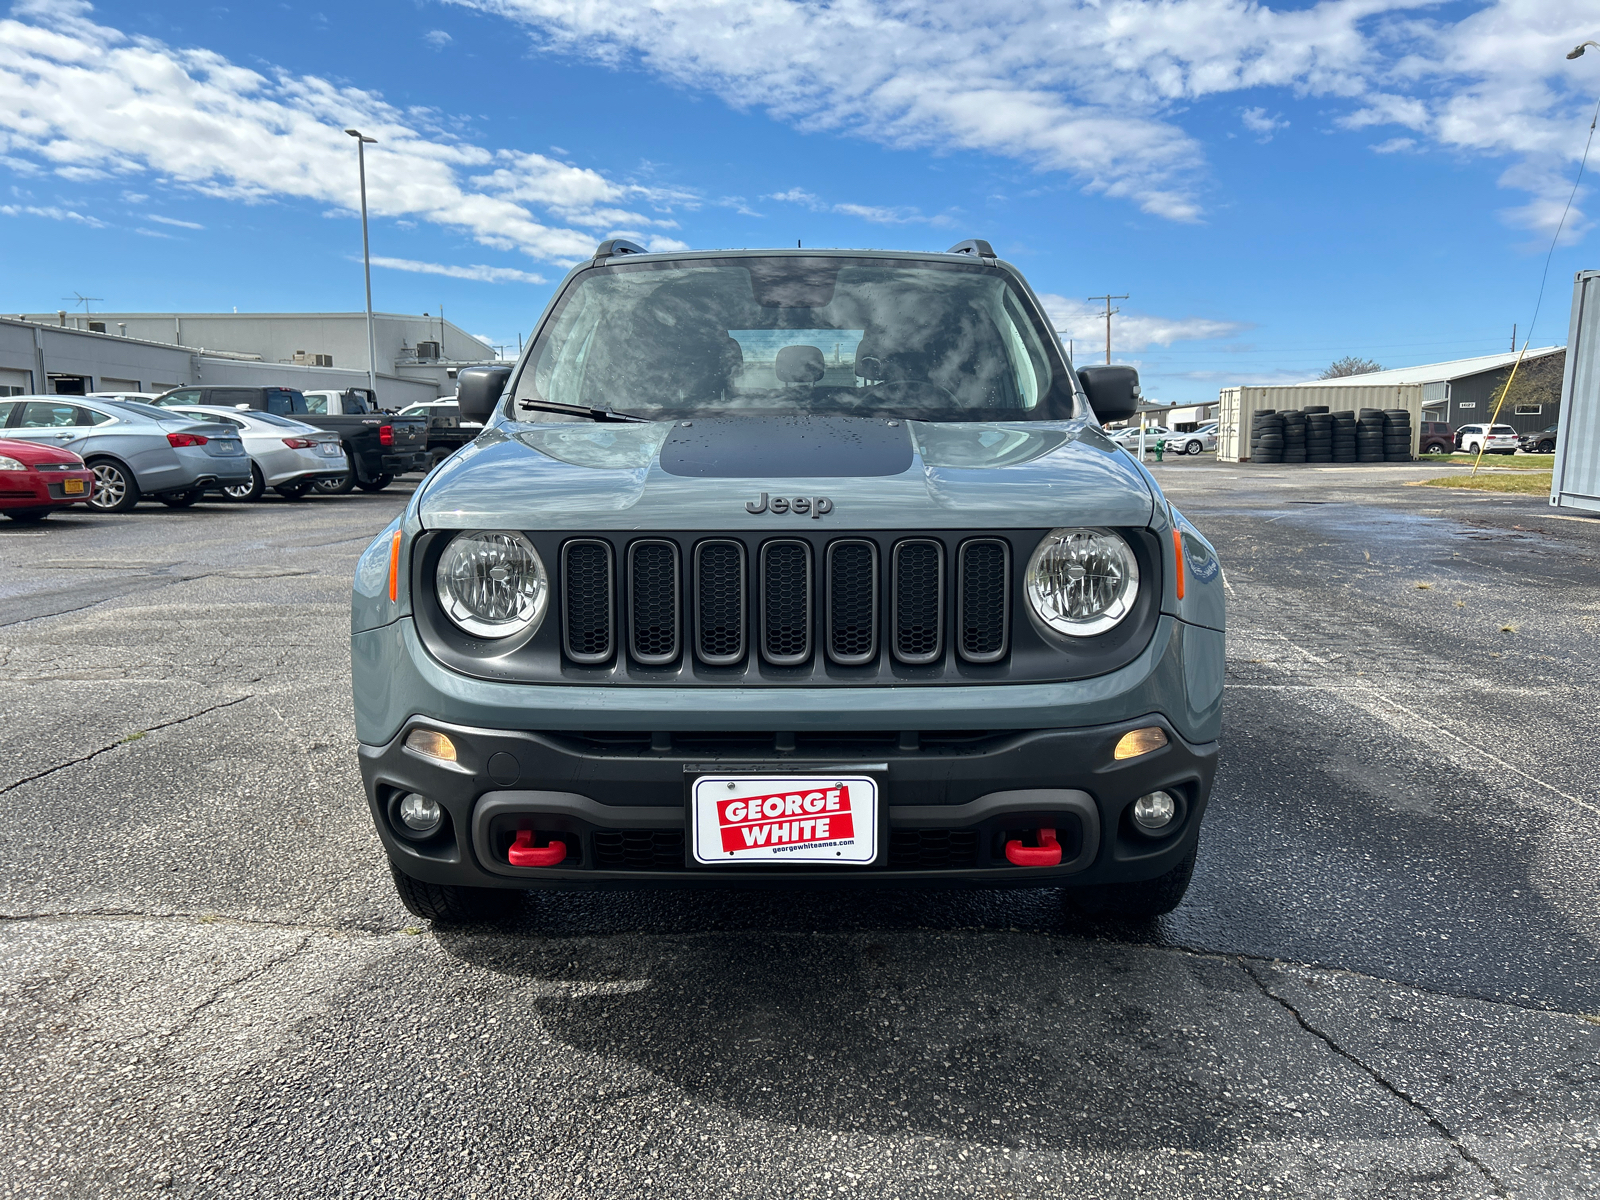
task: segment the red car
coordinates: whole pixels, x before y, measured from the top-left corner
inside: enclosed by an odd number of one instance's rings
[[[87,501],[94,490],[95,475],[78,455],[64,449],[25,440],[0,439],[0,511],[15,521],[40,521],[54,511]]]

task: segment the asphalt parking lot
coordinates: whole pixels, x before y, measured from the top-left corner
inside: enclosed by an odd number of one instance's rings
[[[1068,916],[1056,892],[628,893],[534,897],[506,929],[422,929],[395,900],[361,794],[348,701],[347,582],[357,555],[409,492],[62,517],[35,528],[0,522],[0,1120],[0,1196],[765,1197],[1575,1196],[1600,1191],[1600,793],[1595,781],[1600,522],[1551,513],[1543,499],[1407,487],[1437,467],[1233,467],[1206,458],[1157,468],[1171,495],[1220,548],[1230,589],[1229,693],[1222,764],[1188,901],[1170,917],[1130,930]]]

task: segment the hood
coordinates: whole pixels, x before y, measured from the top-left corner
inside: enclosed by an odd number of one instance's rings
[[[728,530],[759,521],[764,529],[805,528],[869,529],[1032,528],[1065,525],[1146,526],[1151,519],[1153,496],[1146,475],[1090,422],[937,423],[869,418],[793,416],[701,419],[634,424],[498,424],[446,462],[427,482],[416,509],[424,527],[574,530]]]
[[[0,455],[14,459],[28,466],[43,464],[72,464],[81,466],[83,461],[79,454],[53,445],[29,440],[0,438]]]

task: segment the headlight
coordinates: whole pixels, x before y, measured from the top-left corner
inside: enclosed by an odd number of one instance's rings
[[[0,471],[24,471],[28,469],[23,463],[11,457],[0,455]]]
[[[437,565],[436,580],[439,603],[450,620],[462,630],[479,638],[500,639],[536,628],[545,614],[550,590],[546,572],[535,549],[520,532],[490,531],[459,535],[450,542]]]
[[[1130,612],[1137,597],[1139,580],[1137,563],[1129,546],[1118,534],[1106,529],[1084,528],[1058,528],[1044,537],[1028,562],[1024,587],[1031,610],[1050,628],[1070,636],[1092,636],[1112,629]]]

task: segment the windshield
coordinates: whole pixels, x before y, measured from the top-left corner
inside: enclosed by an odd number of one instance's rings
[[[1053,336],[1002,272],[957,264],[795,256],[620,265],[584,272],[563,292],[520,372],[514,398],[613,409],[647,417],[792,413],[905,416],[928,420],[1061,420],[1076,416],[1074,390],[1057,354],[1046,348]],[[554,415],[523,409],[512,414],[520,420],[549,421]]]

